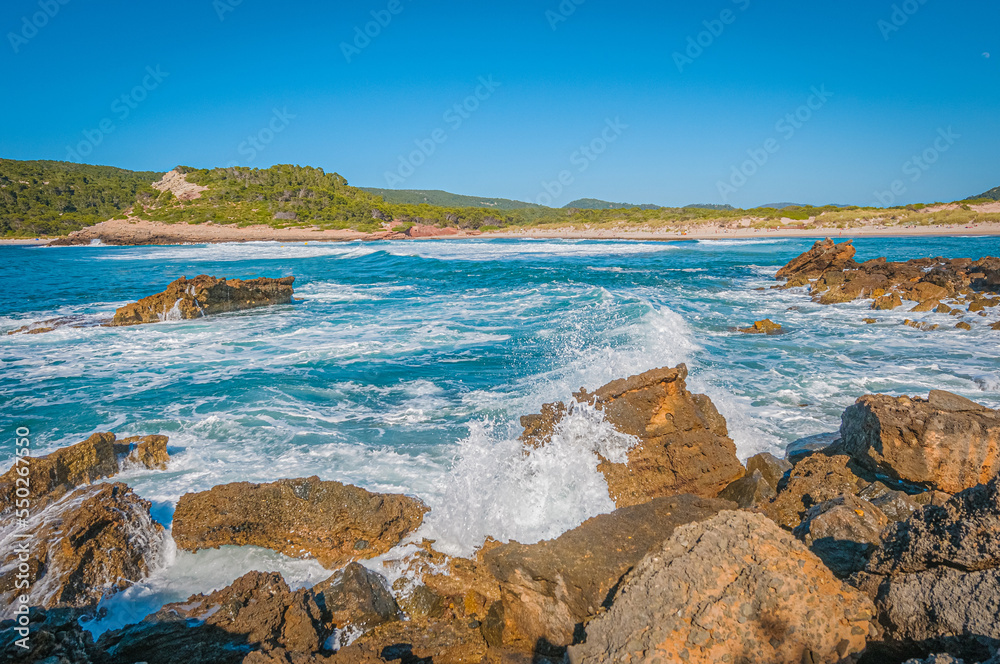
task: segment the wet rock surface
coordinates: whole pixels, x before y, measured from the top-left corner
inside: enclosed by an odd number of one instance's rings
[[[651,553],[630,573],[612,607],[586,626],[586,642],[569,648],[569,661],[578,664],[629,661],[651,661],[703,663],[738,662],[800,663],[849,661],[863,650],[872,628],[874,608],[867,597],[841,583],[805,546],[762,515],[740,512],[723,512],[709,520],[677,528],[660,550]]]
[[[236,483],[217,486],[208,491],[184,495],[179,499],[174,516],[173,535],[179,549],[194,551],[228,545],[255,545],[271,549],[295,558],[314,558],[326,567],[333,568],[386,553],[421,524],[427,508],[420,500],[397,494],[376,494],[354,486],[312,478],[285,480],[267,484]]]

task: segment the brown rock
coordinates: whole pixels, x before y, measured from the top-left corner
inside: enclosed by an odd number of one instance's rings
[[[412,238],[433,237],[438,237],[454,235],[460,233],[456,228],[448,227],[440,227],[428,225],[421,225],[417,224],[405,231],[405,235]]]
[[[132,437],[119,440],[114,445],[116,456],[122,464],[135,465],[140,465],[153,470],[165,470],[170,459],[167,450],[168,437],[164,436],[158,436]]]
[[[956,329],[961,329],[966,331],[970,331],[972,328],[970,324],[966,322],[963,321],[956,324]]]
[[[312,589],[317,596],[320,604],[338,629],[353,628],[357,630],[365,630],[390,621],[398,619],[399,608],[388,587],[385,578],[357,563],[352,563]]]
[[[769,482],[765,480],[760,470],[754,470],[753,472],[735,481],[720,492],[718,498],[736,503],[740,508],[749,509],[764,505],[776,497],[776,490]]]
[[[874,324],[878,322],[878,320],[874,318],[866,318],[862,321],[867,324]]]
[[[150,503],[136,496],[126,484],[112,483],[80,488],[64,496],[27,521],[21,531],[29,544],[28,560],[30,583],[28,591],[17,589],[18,558],[14,557],[0,569],[0,592],[3,598],[3,617],[8,617],[15,607],[14,597],[27,592],[32,606],[87,608],[95,606],[104,596],[111,595],[144,578],[161,563],[165,547],[163,527],[152,521],[149,513]]]
[[[782,326],[768,319],[755,322],[752,326],[745,328],[740,328],[739,331],[748,334],[776,334],[782,332]]]
[[[857,473],[865,474],[848,456],[817,453],[805,458],[794,466],[783,486],[779,487],[778,496],[770,503],[764,507],[764,512],[778,524],[790,530],[798,526],[805,516],[808,509],[815,505],[846,495],[855,495],[870,484]]]
[[[939,325],[937,324],[932,324],[928,322],[920,321],[915,321],[908,319],[904,320],[904,325],[906,325],[922,331],[932,331],[938,329]]]
[[[928,282],[918,282],[905,292],[906,299],[922,303],[928,303],[932,302],[936,303],[950,294],[947,288]]]
[[[838,244],[828,237],[826,240],[816,242],[811,249],[791,261],[776,273],[776,279],[788,279],[795,276],[817,277],[830,270],[842,271],[845,267],[856,265],[853,260],[856,251],[851,240]]]
[[[500,582],[504,621],[503,644],[520,643],[538,652],[538,644],[544,644],[540,654],[558,654],[562,648],[572,643],[582,623],[611,602],[621,578],[651,551],[657,550],[679,525],[710,518],[721,510],[733,507],[732,503],[685,495],[669,498],[658,498],[646,504],[618,509],[610,514],[598,516],[553,540],[527,545],[510,542],[485,554],[484,559],[491,573]]]
[[[649,554],[629,576],[611,608],[586,625],[586,642],[569,648],[569,663],[590,664],[630,661],[685,662],[689,664],[715,664],[719,662],[766,662],[770,664],[841,661],[864,650],[874,611],[870,599],[839,582],[805,546],[761,515],[744,512],[723,512],[712,519],[678,528],[660,550]]]
[[[387,552],[421,524],[427,508],[421,501],[403,495],[371,493],[361,488],[312,477],[307,479],[283,480],[268,484],[235,483],[217,486],[208,491],[184,495],[179,499],[174,516],[173,535],[179,549],[194,551],[226,545],[254,545],[272,549],[291,557],[316,559],[325,567],[336,568],[357,560],[371,558]]]
[[[783,459],[779,459],[771,454],[764,452],[749,458],[746,463],[747,474],[752,474],[755,470],[759,470],[762,474],[764,479],[773,487],[777,488],[786,474],[792,469],[792,464]]]
[[[118,309],[109,326],[126,326],[170,320],[194,319],[209,315],[278,304],[287,304],[292,301],[294,277],[275,279],[262,278],[244,281],[236,279],[229,280],[200,275],[192,279],[182,277],[171,283],[164,292],[147,297]]]
[[[844,578],[865,568],[869,556],[879,542],[880,534],[889,521],[879,508],[865,500],[854,496],[847,495],[810,507],[803,521],[794,531],[795,536],[802,540],[827,566],[837,577]]]
[[[582,390],[574,395],[579,403],[593,403],[618,431],[638,438],[640,442],[629,451],[627,464],[614,463],[602,458],[598,468],[606,478],[611,496],[618,507],[640,504],[656,497],[688,493],[711,498],[733,481],[743,476],[745,470],[737,458],[735,445],[729,437],[725,421],[707,396],[692,394],[686,390],[687,367],[682,364],[675,368],[661,368],[609,383],[593,393]],[[550,431],[554,423],[546,424],[545,415],[522,418],[533,431]],[[563,411],[554,406],[547,411],[558,417]],[[527,440],[525,444],[542,444],[545,440]]]
[[[937,311],[941,306],[939,300],[925,300],[927,301],[920,302],[908,311],[912,312],[922,312]]]
[[[941,303],[937,305],[935,311],[938,313],[944,313],[948,314],[952,313],[952,308],[945,304]]]
[[[930,392],[928,399],[871,395],[862,397],[843,413],[841,429],[844,450],[851,455],[860,466],[895,479],[950,493],[955,493],[990,480],[1000,472],[1000,413],[954,394],[936,390]]]
[[[902,301],[899,295],[895,293],[892,293],[875,298],[871,307],[874,310],[891,310],[896,308],[902,306]]]

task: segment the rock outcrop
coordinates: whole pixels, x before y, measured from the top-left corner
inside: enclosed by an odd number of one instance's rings
[[[649,554],[629,575],[611,608],[586,625],[586,642],[569,648],[569,661],[575,664],[632,661],[686,662],[690,664],[714,664],[720,662],[766,662],[770,664],[799,664],[803,662],[846,662],[862,652],[873,629],[874,606],[866,596],[842,584],[805,546],[760,514],[725,511],[709,520],[677,528],[661,548]]]
[[[316,594],[318,603],[328,615],[328,618],[344,636],[351,630],[358,632],[398,619],[400,610],[383,576],[364,567],[358,563],[352,563],[328,579],[313,587],[312,592]]]
[[[828,238],[822,241],[817,241],[811,249],[791,261],[777,272],[776,279],[792,279],[798,277],[810,278],[817,277],[831,270],[840,271],[846,268],[852,268],[857,265],[853,259],[856,252],[851,240],[838,244]]]
[[[279,573],[249,572],[226,588],[207,595],[196,595],[183,602],[167,605],[138,624],[102,635],[97,645],[107,652],[112,664],[143,662],[150,664],[172,664],[179,662],[198,664],[237,664],[255,661],[261,662],[322,661],[312,656],[323,652],[324,644],[332,633],[332,629],[311,590],[291,591]]]
[[[494,548],[483,556],[491,575],[500,583],[502,601],[495,610],[503,616],[501,640],[503,644],[519,644],[542,654],[559,654],[562,648],[571,644],[585,621],[610,604],[624,575],[651,551],[658,549],[678,526],[710,518],[721,510],[734,507],[733,503],[685,495],[669,498],[658,498],[645,504],[619,509],[612,513],[598,516],[553,540],[527,545],[513,542]]]
[[[778,524],[790,530],[799,526],[809,509],[824,502],[846,495],[856,495],[871,484],[850,457],[842,454],[829,454],[821,452],[810,455],[797,463],[779,487],[780,491],[775,499],[763,507],[763,511]]]
[[[774,322],[769,319],[762,319],[764,320],[757,321],[751,326],[744,328],[740,328],[739,331],[746,334],[768,334],[768,335],[781,333],[783,330],[782,325]]]
[[[18,551],[20,545],[27,549],[24,558],[12,555],[0,568],[0,595],[4,600],[0,615],[8,618],[15,605],[13,597],[24,594],[28,596],[30,605],[45,608],[59,607],[88,608],[95,606],[103,597],[113,594],[144,578],[164,561],[165,529],[152,520],[149,513],[150,503],[140,498],[125,484],[113,483],[84,487],[67,494],[19,527],[14,522],[4,528],[2,543],[5,551]],[[28,566],[28,589],[18,589],[19,570],[22,563]]]
[[[865,568],[871,553],[879,542],[880,534],[889,522],[888,517],[876,506],[861,498],[851,495],[847,495],[815,505],[808,510],[801,524],[794,529],[794,534],[806,544],[827,566],[837,577],[844,578]]]
[[[689,493],[704,497],[714,497],[733,481],[743,476],[745,470],[737,458],[735,445],[729,437],[726,422],[706,395],[691,394],[686,388],[687,367],[682,364],[675,368],[655,369],[636,376],[613,381],[590,394],[584,389],[574,395],[576,402],[593,404],[618,431],[636,437],[640,442],[628,452],[627,463],[615,463],[602,458],[598,467],[607,481],[610,495],[618,507],[641,504],[658,497]],[[520,422],[525,428],[524,440],[528,444],[541,445],[568,408],[561,404],[546,404],[541,414],[522,417]]]
[[[6,473],[0,477],[0,522],[14,506],[17,479],[20,467],[27,467],[31,496],[31,508],[36,512],[79,486],[115,476],[120,472],[122,464],[140,464],[152,469],[162,469],[170,459],[167,453],[167,436],[130,437],[117,442],[115,435],[110,433],[97,433],[79,443],[59,449],[46,456],[29,458],[27,463],[16,464]]]
[[[1000,645],[1000,522],[1000,478],[995,478],[988,484],[968,489],[941,506],[930,505],[886,529],[866,568],[857,581],[875,600],[885,637],[883,642],[873,647],[873,653],[884,661],[944,652],[973,661],[986,660]]]
[[[357,487],[312,477],[305,479],[283,480],[267,484],[235,483],[217,486],[208,491],[183,495],[178,502],[173,521],[173,535],[179,549],[194,551],[226,545],[255,545],[271,549],[295,558],[314,558],[327,568],[337,568],[357,560],[371,558],[387,552],[420,525],[428,508],[419,500],[402,495],[372,493]]]
[[[117,310],[109,326],[127,326],[171,320],[194,319],[209,315],[280,304],[292,303],[294,277],[286,277],[278,279],[262,278],[247,280],[217,278],[205,275],[199,275],[190,280],[182,276],[170,284],[164,292],[141,299],[137,302],[123,306]]]
[[[873,395],[863,396],[843,413],[841,431],[844,450],[851,455],[858,465],[891,478],[952,494],[989,481],[1000,472],[1000,413],[948,392],[933,390],[927,399]]]
[[[27,639],[17,630],[18,626],[13,619],[0,622],[0,660],[9,664],[106,664],[107,655],[96,647],[90,634],[83,629],[78,622],[79,612],[71,609],[41,610],[33,607],[29,612],[29,633]]]

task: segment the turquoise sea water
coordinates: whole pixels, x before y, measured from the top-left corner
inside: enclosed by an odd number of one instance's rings
[[[993,407],[1000,406],[1000,334],[985,327],[999,317],[967,316],[973,331],[954,330],[955,317],[933,313],[877,312],[875,326],[862,323],[871,313],[863,302],[820,307],[802,291],[754,290],[772,285],[777,268],[812,245],[812,240],[761,240],[664,243],[524,240],[474,240],[391,243],[281,244],[145,247],[0,248],[0,333],[37,320],[72,314],[95,322],[126,302],[161,291],[174,278],[205,273],[221,277],[296,276],[296,304],[202,319],[125,328],[65,328],[43,335],[0,336],[0,419],[10,445],[0,447],[0,465],[11,464],[14,427],[29,426],[36,455],[82,440],[95,431],[169,435],[173,460],[168,472],[129,471],[122,477],[154,505],[154,517],[168,525],[178,496],[222,483],[310,476],[416,495],[433,508],[421,533],[452,553],[468,553],[488,535],[527,542],[548,538],[613,507],[596,466],[595,449],[611,455],[628,445],[593,413],[580,412],[547,451],[525,457],[516,441],[519,417],[574,391],[657,367],[688,363],[691,389],[709,394],[727,419],[741,456],[782,449],[795,439],[837,430],[842,410],[865,392],[925,395],[930,388],[948,389]],[[105,627],[120,624],[126,604],[133,618],[168,601],[227,583],[250,568],[275,568],[301,584],[327,575],[317,565],[251,549],[169,555],[155,578],[111,601]],[[859,259],[1000,255],[1000,238],[856,239]],[[748,336],[731,330],[769,316],[789,332],[779,336]],[[930,334],[900,325],[907,316],[943,324]]]

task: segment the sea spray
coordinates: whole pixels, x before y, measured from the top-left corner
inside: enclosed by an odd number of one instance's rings
[[[591,517],[614,510],[604,477],[597,469],[599,456],[616,463],[624,462],[629,449],[639,442],[636,438],[620,433],[605,421],[601,412],[588,405],[576,404],[556,426],[549,441],[538,447],[526,446],[514,436],[511,427],[502,427],[490,421],[469,424],[469,435],[458,443],[458,450],[452,470],[442,480],[441,493],[433,502],[420,535],[436,540],[435,548],[450,555],[469,555],[489,537],[502,541],[515,540],[524,544],[556,537]]]

